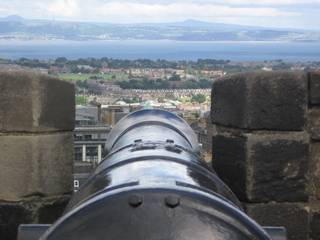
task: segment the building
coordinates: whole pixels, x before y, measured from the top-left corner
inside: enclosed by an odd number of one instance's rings
[[[128,114],[131,110],[130,105],[125,103],[121,105],[102,105],[101,110],[101,114],[102,122],[110,126],[114,126],[120,119]]]
[[[74,190],[77,191],[82,184],[87,180],[91,173],[95,168],[102,160],[104,155],[104,149],[107,136],[112,128],[105,125],[94,125],[90,126],[86,126],[76,126],[74,133],[74,150],[75,154],[74,163]]]
[[[103,155],[103,151],[106,139],[108,134],[111,130],[111,127],[104,125],[94,125],[90,126],[76,126],[74,131],[75,157],[75,161],[89,162],[95,165],[100,163],[102,159]]]
[[[98,123],[99,119],[99,110],[97,106],[85,106],[77,105],[76,108],[76,126],[80,126],[95,125]]]
[[[89,176],[92,170],[101,162],[104,155],[104,149],[106,140],[108,135],[111,130],[110,126],[100,122],[101,116],[101,110],[100,106],[76,106],[76,126],[74,132],[74,190],[76,191],[81,185]]]
[[[198,140],[202,147],[201,146],[202,152],[202,156],[205,161],[210,162],[212,161],[212,138],[213,130],[211,122],[210,112],[206,112],[205,114],[196,121],[190,124],[191,127],[195,132],[198,138]]]

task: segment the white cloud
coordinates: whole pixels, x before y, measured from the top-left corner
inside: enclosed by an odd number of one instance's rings
[[[77,0],[60,0],[52,2],[48,6],[47,11],[51,14],[58,16],[67,17],[79,17],[79,15],[81,12]]]
[[[153,22],[174,21],[188,18],[192,18],[210,21],[215,21],[222,17],[261,17],[281,17],[299,16],[300,13],[284,11],[275,8],[267,7],[245,7],[227,6],[209,3],[204,3],[200,4],[196,3],[184,3],[180,2],[167,4],[151,4],[126,1],[114,1],[101,4],[99,0],[83,1],[80,3],[75,0],[58,0],[49,5],[48,10],[49,14],[54,14],[56,17],[82,19],[89,20],[119,22]]]
[[[249,17],[267,17],[290,16],[298,16],[298,12],[287,12],[278,10],[274,8],[258,7],[254,8],[246,7],[234,7],[212,4],[178,3],[166,4],[149,4],[126,2],[121,3],[117,2],[113,2],[105,4],[98,9],[97,10],[97,15],[106,18],[126,19],[129,20],[128,17],[133,21],[152,20],[156,21],[165,20],[169,21],[178,20],[181,18],[193,18],[207,20],[216,20],[220,17],[242,17],[240,16]]]
[[[238,5],[272,5],[276,6],[281,5],[289,5],[308,4],[320,4],[320,0],[208,0],[204,0],[204,2],[219,3],[223,4]]]
[[[177,3],[197,3],[195,4],[204,3],[214,4],[231,5],[249,5],[266,6],[270,6],[275,5],[273,6],[297,5],[316,4],[320,4],[320,0],[130,0],[131,2],[140,3],[145,3],[149,4],[156,3],[161,3],[159,4],[165,3],[169,4],[174,2]],[[116,2],[126,2],[129,0],[119,0]]]
[[[249,25],[280,26],[296,27],[297,22],[299,26],[314,27],[319,28],[320,22],[317,11],[320,10],[320,0],[0,0],[0,15],[18,14],[24,17],[31,18],[43,18],[52,19],[90,21],[115,22],[121,23],[134,22],[159,22],[182,21],[190,18],[204,21],[236,23]]]

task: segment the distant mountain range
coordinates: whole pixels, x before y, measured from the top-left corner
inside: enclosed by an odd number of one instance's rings
[[[187,20],[183,22],[167,23],[154,23],[126,24],[75,22],[57,21],[44,20],[26,19],[16,15],[0,18],[0,39],[19,39],[28,40],[51,39],[80,40],[166,40],[189,41],[320,41],[320,32],[304,30],[268,28],[217,23],[212,23],[193,20]]]

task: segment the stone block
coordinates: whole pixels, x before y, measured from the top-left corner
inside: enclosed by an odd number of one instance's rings
[[[237,136],[230,134],[221,134],[213,136],[212,146],[213,144],[213,156],[212,165],[214,169],[217,173],[220,178],[227,184],[238,197],[244,200],[246,199],[246,166],[247,168],[246,159],[247,156],[246,151],[246,144],[247,140],[246,136]]]
[[[316,105],[320,105],[320,72],[312,72],[310,73],[309,74],[309,90],[310,88],[309,99],[310,103]]]
[[[251,202],[266,202],[270,201],[289,202],[304,201],[308,199],[310,192],[308,181],[309,177],[309,142],[308,135],[302,132],[290,133],[251,133],[221,132],[214,135],[213,140],[213,167],[219,176],[234,192],[242,201]]]
[[[260,224],[263,226],[282,226],[286,227],[288,236],[288,240],[309,240],[309,209],[302,204],[296,203],[269,203],[267,204],[246,204],[245,207],[247,214]]]
[[[18,203],[15,204],[11,203],[0,203],[0,236],[1,240],[16,240],[17,238],[17,229],[20,224],[25,223],[29,223],[33,222],[33,212],[25,208],[22,204]]]
[[[18,202],[0,202],[0,236],[1,240],[16,240],[17,236],[18,226],[21,224],[37,224],[35,223],[46,224],[44,223],[50,224],[56,221],[62,214],[70,198],[70,195],[64,195],[62,196],[46,198],[36,197],[29,198],[24,201]]]
[[[320,107],[313,107],[308,110],[308,118],[309,132],[311,136],[312,139],[316,140],[320,140]]]
[[[63,130],[73,130],[74,126],[75,98],[75,94],[74,85],[49,76],[26,72],[0,72],[0,132],[43,132]]]
[[[315,202],[311,204],[310,209],[310,240],[320,240],[320,204],[319,202]]]
[[[314,203],[313,203],[310,208],[310,239],[313,240],[320,240],[320,203],[318,202]]]
[[[65,209],[70,199],[70,195],[66,195],[57,198],[49,199],[42,201],[41,205],[38,207],[37,212],[38,222],[42,224],[51,224],[53,223],[62,216]]]
[[[39,135],[0,135],[0,183],[0,200],[14,201],[18,201],[23,198],[36,195],[41,196],[51,196],[63,194],[72,191],[72,182],[73,150],[73,133],[64,132],[66,133],[59,133]]]
[[[315,198],[320,200],[320,142],[313,142],[310,147],[311,151],[311,165],[310,169],[311,179],[311,187],[313,194]]]
[[[258,72],[256,73],[247,73],[230,76],[216,80],[213,84],[212,91],[211,117],[213,122],[220,125],[244,129],[261,130],[285,130],[290,131],[303,130],[305,126],[305,115],[308,103],[307,96],[307,78],[303,73],[297,72],[270,72],[266,73]]]

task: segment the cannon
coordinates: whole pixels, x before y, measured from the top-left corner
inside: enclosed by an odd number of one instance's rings
[[[155,109],[145,109],[130,114],[125,117],[113,128],[108,137],[105,148],[106,153],[103,160],[84,184],[72,197],[62,217],[51,225],[21,225],[18,236],[19,240],[138,240],[243,240],[247,239],[262,240],[285,240],[285,229],[278,227],[262,227],[244,213],[240,202],[227,185],[223,183],[214,171],[201,159],[200,148],[196,135],[187,123],[174,113]]]

